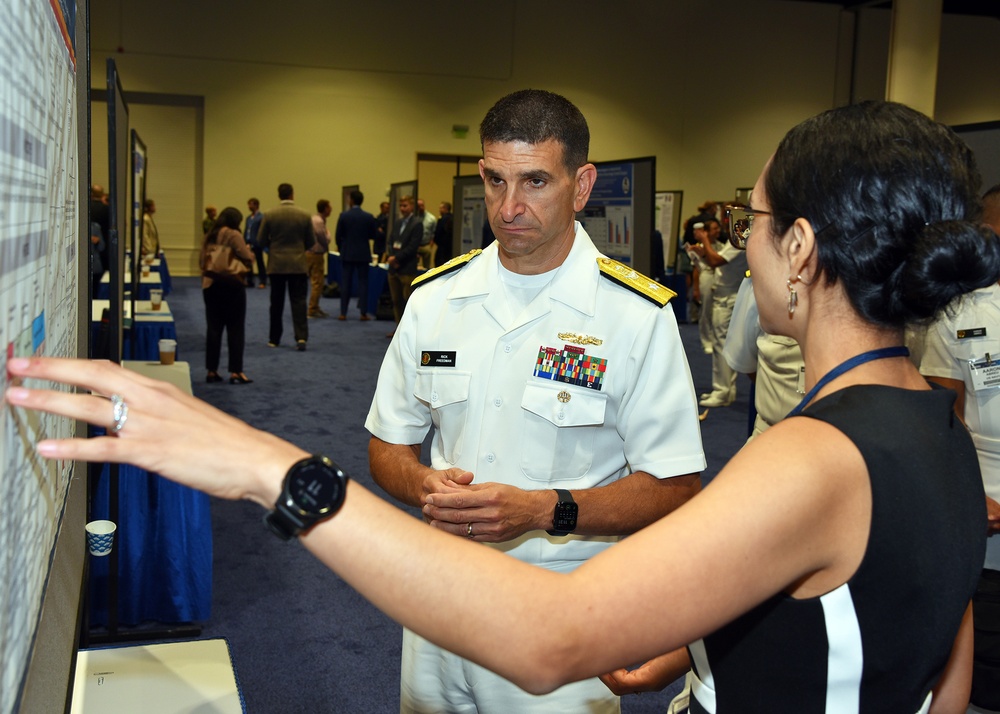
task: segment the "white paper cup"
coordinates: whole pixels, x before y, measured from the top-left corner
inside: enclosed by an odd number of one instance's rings
[[[114,534],[117,526],[114,522],[106,520],[97,520],[87,523],[85,527],[86,531],[88,548],[91,555],[101,557],[109,555],[112,549]]]
[[[161,309],[163,293],[162,289],[151,289],[150,294],[152,310],[157,311]]]
[[[170,365],[174,364],[176,355],[176,341],[172,339],[161,339],[159,342],[159,352],[161,365]]]
[[[143,262],[141,268],[141,274],[144,278],[150,275],[150,264]]]

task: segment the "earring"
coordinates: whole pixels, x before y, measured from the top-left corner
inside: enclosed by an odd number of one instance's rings
[[[793,316],[797,306],[798,300],[797,293],[792,284],[791,278],[786,280],[789,293],[787,309],[788,309],[788,314],[790,318]]]

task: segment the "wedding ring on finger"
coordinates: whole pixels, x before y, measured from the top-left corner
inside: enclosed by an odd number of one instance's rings
[[[122,396],[118,394],[114,394],[111,398],[111,402],[113,409],[113,432],[117,435],[124,427],[127,421],[129,412],[128,407]]]
[[[472,522],[469,522],[467,528],[467,537],[470,539],[474,539],[474,536],[472,530],[473,530],[473,526]]]

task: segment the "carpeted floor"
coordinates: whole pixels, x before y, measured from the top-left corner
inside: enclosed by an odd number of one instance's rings
[[[213,501],[214,583],[212,618],[203,628],[202,637],[227,637],[250,714],[282,714],[305,712],[389,713],[398,711],[400,627],[371,606],[295,543],[281,543],[263,527],[261,508],[248,503]],[[392,323],[377,321],[359,322],[356,307],[344,323],[332,318],[309,321],[310,335],[307,352],[299,353],[290,346],[267,348],[268,290],[247,289],[248,307],[245,372],[256,381],[251,385],[206,384],[204,380],[204,312],[199,278],[175,278],[169,303],[177,323],[179,357],[191,364],[195,395],[260,428],[289,439],[308,450],[329,454],[354,478],[379,493],[368,474],[367,453],[368,434],[363,425]],[[729,408],[712,410],[702,425],[709,466],[702,478],[709,480],[746,439],[748,380],[741,376],[739,399]],[[695,325],[681,325],[697,393],[710,391],[711,358],[701,352]],[[623,698],[625,714],[663,713],[677,686],[660,693]],[[324,298],[322,307],[333,315],[339,314],[339,300]],[[286,307],[286,344],[291,342],[291,322]],[[227,377],[225,346],[220,372]]]

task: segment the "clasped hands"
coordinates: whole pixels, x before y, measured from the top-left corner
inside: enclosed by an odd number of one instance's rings
[[[512,486],[493,482],[473,483],[474,474],[458,468],[435,471],[425,478],[423,484],[422,513],[425,519],[431,526],[449,533],[481,542],[504,542],[514,539],[531,530],[550,528],[555,500],[554,491],[528,491]]]

